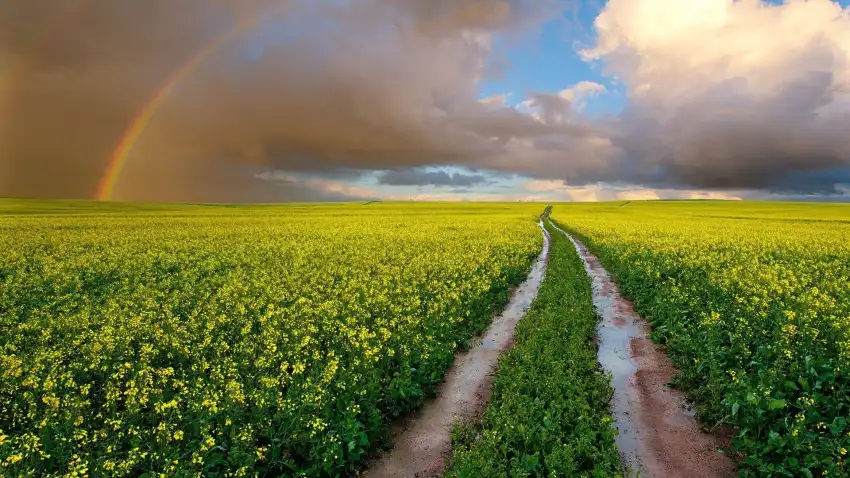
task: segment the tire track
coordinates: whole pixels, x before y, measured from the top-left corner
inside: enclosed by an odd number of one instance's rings
[[[405,423],[404,428],[393,437],[394,448],[380,456],[362,475],[369,478],[386,477],[426,477],[443,474],[451,451],[451,433],[454,422],[471,418],[482,411],[489,401],[498,357],[513,344],[515,328],[535,298],[545,274],[550,245],[550,238],[541,220],[538,224],[542,231],[544,242],[542,250],[525,281],[515,290],[503,312],[495,319],[478,344],[467,352],[458,354],[444,381],[438,389],[438,397],[427,402],[423,408]]]
[[[611,383],[614,390],[612,405],[614,424],[619,431],[617,442],[623,463],[630,473],[643,477],[728,477],[736,475],[735,463],[718,449],[728,447],[728,440],[719,436],[702,432],[694,414],[688,410],[681,394],[667,385],[678,372],[664,353],[664,349],[648,339],[649,324],[634,311],[631,303],[620,295],[617,286],[597,258],[580,242],[550,220],[551,226],[571,240],[579,255],[592,282],[594,304],[600,317],[597,336],[599,341],[598,356],[600,364],[612,377]]]

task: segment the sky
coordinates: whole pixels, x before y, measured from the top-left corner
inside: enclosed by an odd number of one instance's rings
[[[847,0],[688,0],[187,0],[30,0],[0,3],[0,196],[159,201],[234,202],[409,200],[582,201],[650,199],[736,199],[850,201],[850,9]]]

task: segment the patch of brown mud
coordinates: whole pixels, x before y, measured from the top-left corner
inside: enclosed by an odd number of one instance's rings
[[[615,309],[618,314],[627,315],[633,310],[633,306],[632,302],[620,296],[619,300],[616,301],[615,305]]]
[[[662,347],[645,338],[634,338],[631,342],[632,356],[637,362],[637,370],[632,381],[635,407],[637,414],[635,418],[639,439],[643,444],[642,462],[649,476],[670,477],[720,477],[735,476],[735,467],[732,461],[718,450],[728,447],[728,437],[702,432],[693,414],[684,409],[684,400],[681,393],[667,385],[679,373],[666,356]]]
[[[550,242],[548,234],[540,223],[544,238],[543,248],[525,282],[514,291],[508,304],[500,316],[495,319],[478,344],[468,351],[457,356],[444,381],[439,388],[437,398],[428,401],[418,413],[407,418],[402,427],[393,427],[393,448],[376,459],[361,476],[368,477],[428,477],[442,474],[451,452],[451,431],[454,423],[470,419],[482,413],[491,396],[495,370],[501,353],[511,347],[514,341],[515,327],[528,309],[536,295],[546,271]]]
[[[621,296],[615,283],[596,257],[580,242],[552,224],[572,241],[591,279],[594,305],[600,318],[597,330],[599,363],[611,376],[611,385],[614,390],[611,403],[615,427],[619,430],[617,444],[625,467],[641,477],[727,477],[736,475],[734,461],[717,450],[728,447],[730,434],[704,433],[692,413],[688,411],[680,393],[667,385],[679,373],[666,356],[664,349],[647,338],[649,327],[645,320],[635,313],[632,303]]]

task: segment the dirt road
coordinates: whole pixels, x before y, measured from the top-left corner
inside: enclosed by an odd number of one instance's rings
[[[498,356],[512,345],[515,327],[535,298],[546,271],[549,248],[549,236],[540,223],[544,239],[544,244],[541,252],[526,280],[515,290],[502,314],[496,318],[478,344],[465,353],[458,355],[444,382],[439,388],[438,397],[428,402],[414,417],[410,418],[393,440],[394,448],[380,457],[363,473],[364,477],[428,477],[442,474],[451,452],[451,431],[454,422],[472,417],[483,410],[489,400]]]
[[[667,385],[678,372],[666,356],[662,347],[648,339],[648,325],[634,310],[631,303],[620,295],[618,287],[596,257],[579,241],[553,224],[556,229],[571,239],[592,281],[594,304],[601,319],[598,327],[599,361],[603,368],[612,375],[612,386],[615,391],[612,401],[613,417],[619,432],[618,447],[625,465],[641,477],[698,477],[703,478],[735,476],[736,468],[732,460],[718,450],[730,444],[721,436],[702,432],[693,414],[689,412],[680,393]]]

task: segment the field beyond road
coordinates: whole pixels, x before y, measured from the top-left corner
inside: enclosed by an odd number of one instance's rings
[[[518,309],[516,335],[506,339],[492,391],[474,389],[483,413],[456,425],[448,476],[627,476],[609,398],[638,375],[631,371],[614,380],[599,363],[601,297],[606,286],[633,301],[633,307],[610,307],[612,325],[628,311],[630,320],[650,323],[652,338],[680,372],[672,384],[692,401],[700,422],[723,446],[737,462],[739,476],[847,476],[850,429],[850,205],[698,201],[638,201],[556,204],[460,203],[377,203],[250,205],[156,204],[0,199],[0,476],[355,476],[392,444],[392,428],[434,396],[459,351],[484,345],[474,337],[486,330],[539,256],[538,281],[546,269],[538,297]],[[545,208],[552,218],[541,222],[553,236],[548,257],[538,222]],[[625,339],[623,361],[635,360],[635,340]],[[600,269],[609,286],[597,285]],[[558,227],[586,245],[574,244]]]
[[[442,379],[457,350],[485,328],[507,300],[509,289],[523,280],[543,241],[536,221],[543,205],[380,204],[247,206],[97,204],[89,202],[0,200],[0,467],[0,475],[141,475],[145,473],[253,475],[257,473],[309,476],[349,474],[385,440],[388,420],[421,404]]]
[[[635,309],[652,324],[654,339],[666,344],[668,353],[682,373],[675,384],[696,401],[698,415],[709,428],[724,423],[736,428],[734,443],[743,476],[846,476],[850,471],[846,462],[850,441],[850,275],[850,205],[836,204],[707,202],[622,202],[555,206],[553,219],[581,238],[616,278],[624,294],[634,300]]]

